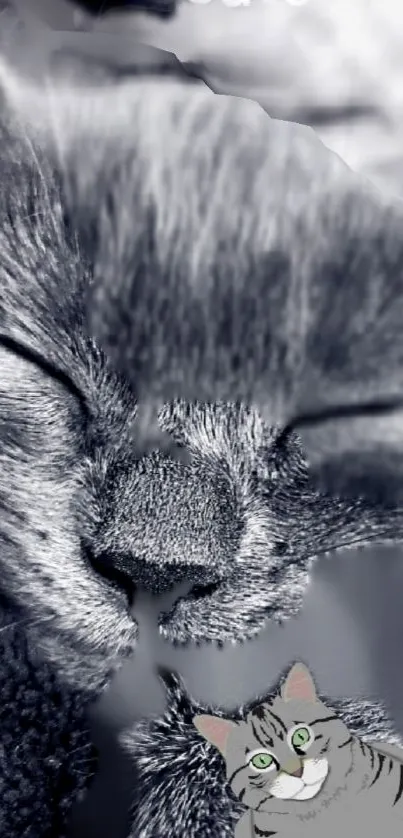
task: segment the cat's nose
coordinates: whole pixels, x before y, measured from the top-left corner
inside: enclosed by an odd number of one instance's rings
[[[290,775],[290,776],[294,776],[298,778],[301,778],[303,773],[303,766],[299,761],[298,763],[294,762],[288,765],[285,769],[286,773]]]

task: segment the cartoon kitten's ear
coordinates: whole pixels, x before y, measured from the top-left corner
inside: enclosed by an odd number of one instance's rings
[[[224,757],[225,757],[227,745],[229,735],[236,726],[236,723],[228,719],[224,719],[216,716],[203,714],[193,717],[193,723],[198,731],[205,739],[216,747]]]
[[[317,696],[315,684],[311,675],[307,667],[301,663],[294,664],[281,688],[281,696],[284,701],[304,701],[313,702],[317,700]]]

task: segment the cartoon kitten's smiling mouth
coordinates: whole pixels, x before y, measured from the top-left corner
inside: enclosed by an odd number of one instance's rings
[[[301,778],[287,774],[286,772],[281,772],[270,788],[270,794],[278,799],[291,800],[307,800],[313,798],[318,794],[322,787],[328,774],[329,768],[327,759],[309,759],[304,761],[304,770]]]
[[[324,782],[324,779],[313,784],[304,784],[301,790],[294,795],[291,799],[296,800],[306,800],[315,797],[320,790]]]

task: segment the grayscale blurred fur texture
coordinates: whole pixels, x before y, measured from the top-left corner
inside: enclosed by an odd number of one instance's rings
[[[366,401],[399,396],[402,382],[402,214],[400,205],[388,202],[325,148],[310,129],[269,119],[258,105],[174,80],[147,79],[93,87],[47,76],[41,86],[18,79],[4,61],[0,73],[9,119],[3,119],[2,155],[0,332],[15,344],[0,344],[1,497],[2,586],[51,661],[69,682],[95,692],[106,683],[114,667],[135,645],[136,629],[120,579],[159,591],[188,576],[196,588],[161,618],[161,632],[173,642],[243,640],[260,632],[267,620],[291,617],[300,607],[313,558],[336,548],[401,538],[400,439],[396,414],[321,423],[304,433],[310,466],[293,427],[306,411],[354,404],[359,412]],[[160,426],[189,457],[187,461],[156,450],[139,459],[137,445],[155,406],[160,406]],[[137,402],[143,406],[144,427],[136,420]],[[49,374],[46,363],[59,370],[59,377]]]
[[[1,612],[0,620],[0,834],[9,838],[65,838],[69,833],[72,806],[82,799],[89,787],[98,763],[81,691],[67,688],[55,674],[53,667],[41,660],[29,642],[23,629]]]
[[[187,577],[195,584],[192,592],[161,617],[161,632],[171,642],[240,641],[259,633],[268,619],[290,618],[300,607],[313,558],[342,546],[401,538],[401,439],[395,413],[369,421],[365,417],[307,428],[304,440],[312,468],[292,427],[307,410],[399,396],[402,382],[402,214],[326,150],[309,129],[270,120],[255,103],[213,94],[202,86],[153,79],[98,85],[47,76],[39,85],[18,78],[3,60],[0,64],[2,98],[0,138],[0,519],[1,590],[7,607],[67,691],[79,690],[83,701],[98,696],[121,661],[136,647],[137,629],[126,593],[138,584],[158,592]],[[174,451],[148,451],[162,428],[172,440]],[[147,423],[160,408],[160,429]],[[144,437],[146,455],[139,459],[139,438]]]
[[[252,708],[273,698],[278,692],[284,676],[267,693],[230,712],[221,708],[206,707],[190,696],[183,681],[176,673],[161,669],[160,676],[166,691],[166,712],[161,718],[141,721],[120,736],[122,745],[135,764],[139,779],[134,794],[132,810],[132,829],[130,838],[166,838],[169,834],[179,838],[232,838],[237,821],[246,809],[233,794],[226,780],[225,761],[216,748],[205,741],[194,727],[193,718],[199,714],[208,713],[235,720],[244,719]],[[366,741],[375,740],[393,746],[402,744],[381,704],[369,700],[331,699],[321,696],[321,700],[333,708],[353,733]]]

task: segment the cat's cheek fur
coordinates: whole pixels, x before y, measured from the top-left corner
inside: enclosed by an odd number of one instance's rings
[[[303,782],[308,785],[313,785],[319,782],[323,783],[327,777],[329,772],[329,764],[327,758],[314,758],[304,760]]]
[[[269,788],[269,793],[274,797],[278,799],[289,800],[293,799],[298,793],[303,791],[304,785],[302,778],[294,777],[282,771]]]

